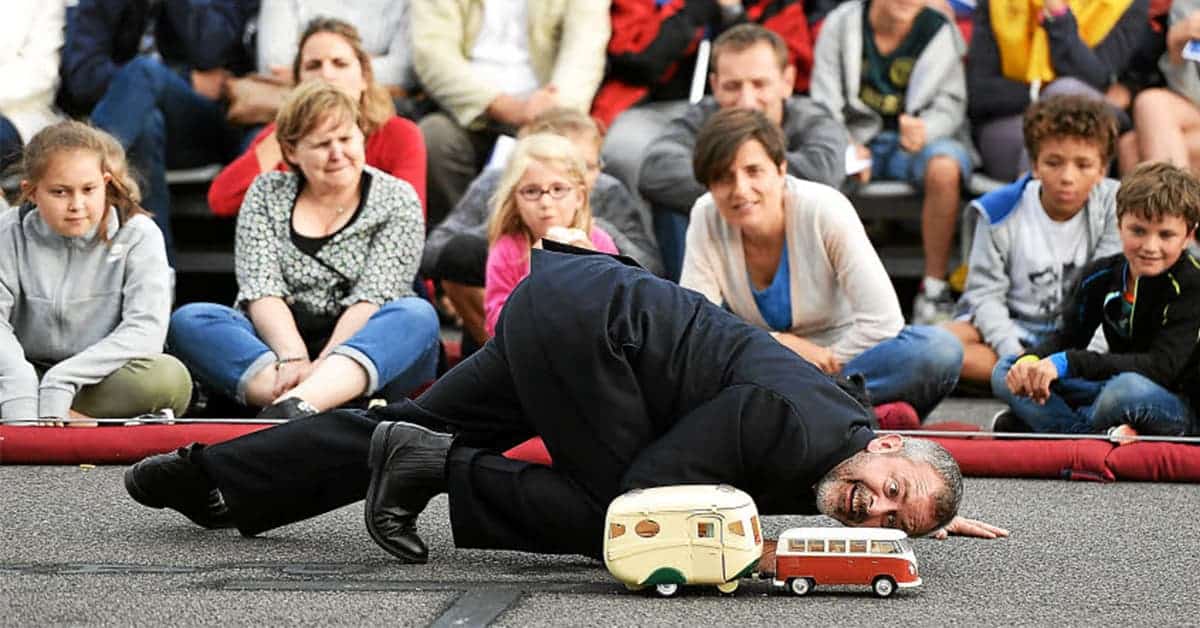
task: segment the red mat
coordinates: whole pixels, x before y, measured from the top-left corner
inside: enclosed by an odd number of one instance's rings
[[[980,477],[1052,478],[1099,481],[1129,480],[1142,481],[1200,482],[1200,447],[1174,443],[1139,443],[1118,447],[1108,442],[1093,440],[993,440],[980,432],[980,437],[968,439],[936,438],[955,457],[966,476]],[[124,427],[73,428],[0,426],[0,464],[127,464],[195,442],[212,444],[272,426],[268,424],[181,424],[172,425],[151,425]],[[549,465],[551,459],[540,439],[534,438],[504,453],[511,458]],[[930,427],[942,430],[955,428],[943,423]],[[962,425],[956,429],[972,432],[971,426]]]

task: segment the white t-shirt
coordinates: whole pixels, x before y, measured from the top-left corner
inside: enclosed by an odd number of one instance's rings
[[[1010,287],[1008,295],[1009,308],[1017,319],[1032,322],[1051,321],[1058,315],[1066,291],[1088,261],[1088,234],[1085,214],[1081,211],[1067,221],[1053,221],[1044,210],[1039,199],[1041,184],[1035,180],[1027,185],[1014,213],[1007,219],[1013,221],[1013,240],[1010,252]]]
[[[510,95],[523,97],[537,90],[540,85],[530,61],[527,30],[527,0],[487,0],[483,5],[483,19],[471,52],[471,65],[477,76],[489,78],[497,88]]]

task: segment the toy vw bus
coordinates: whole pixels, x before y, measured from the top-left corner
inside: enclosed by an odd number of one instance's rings
[[[917,587],[921,584],[915,557],[905,533],[896,529],[836,527],[832,528],[792,528],[785,531],[777,542],[775,587],[784,587],[797,596],[807,595],[816,585],[867,585],[881,598],[889,597],[899,588]]]
[[[756,506],[748,494],[727,485],[683,485],[632,490],[614,499],[607,510],[604,549],[605,564],[611,573],[632,591],[652,586],[661,597],[675,596],[681,585],[714,585],[723,593],[731,593],[738,588],[738,579],[748,575],[756,568],[762,552],[762,537]]]

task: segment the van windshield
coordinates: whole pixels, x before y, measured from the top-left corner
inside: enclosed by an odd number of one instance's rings
[[[912,549],[908,539],[906,538],[898,540],[899,547],[901,552],[908,553],[912,552]]]

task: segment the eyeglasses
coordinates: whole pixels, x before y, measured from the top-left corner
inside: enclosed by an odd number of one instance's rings
[[[547,188],[543,188],[538,186],[528,186],[517,190],[517,194],[524,200],[530,202],[535,202],[540,201],[543,195],[547,194],[553,199],[558,200],[563,198],[568,194],[573,191],[574,187],[568,184],[556,183]]]

